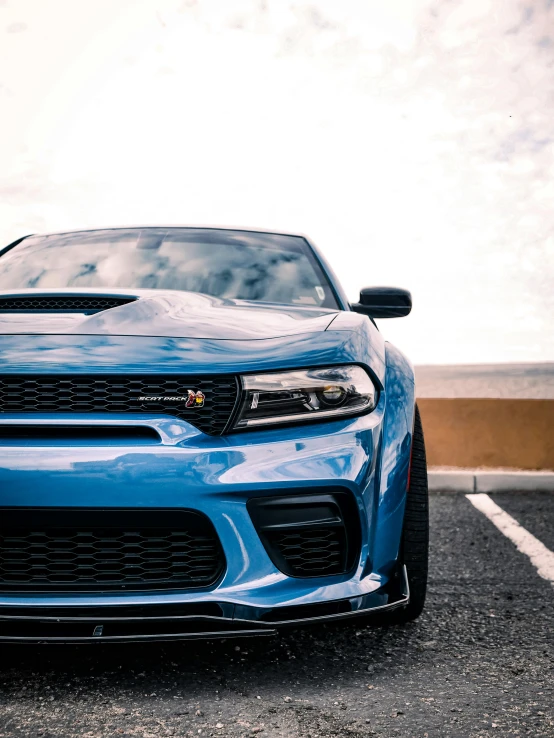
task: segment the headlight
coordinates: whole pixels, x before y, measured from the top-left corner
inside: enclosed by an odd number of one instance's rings
[[[244,392],[241,408],[234,428],[238,429],[302,421],[337,418],[361,414],[373,410],[376,404],[376,389],[371,379],[365,370],[355,365],[242,376],[242,383]]]

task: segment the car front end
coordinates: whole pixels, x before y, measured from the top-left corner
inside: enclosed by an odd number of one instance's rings
[[[0,275],[0,641],[118,641],[269,634],[281,626],[382,612],[407,607],[411,593],[401,550],[415,413],[414,376],[410,363],[392,344],[385,342],[371,319],[351,310],[335,287],[332,305],[288,304],[222,297],[177,289],[104,287],[3,287]],[[331,286],[334,278],[320,261]]]

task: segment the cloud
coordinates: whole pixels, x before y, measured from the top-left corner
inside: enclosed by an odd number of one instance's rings
[[[395,0],[385,3],[277,0],[230,0],[224,4],[161,0],[152,5],[121,2],[115,14],[112,3],[99,1],[80,6],[95,14],[77,35],[36,9],[26,17],[29,32],[11,42],[1,80],[10,91],[10,134],[0,141],[0,223],[9,241],[33,222],[33,230],[124,223],[215,223],[273,227],[308,232],[329,257],[352,299],[365,284],[390,282],[411,287],[416,299],[412,318],[387,325],[386,331],[418,361],[444,361],[554,358],[554,337],[551,327],[554,262],[554,46],[544,31],[553,25],[554,3],[535,3],[532,14],[516,0],[499,4],[482,0],[424,2]],[[24,60],[41,57],[43,68],[26,77]],[[76,22],[70,2],[64,15]]]
[[[22,32],[26,31],[28,27],[26,23],[20,22],[16,22],[9,24],[6,28],[6,32],[10,34],[22,33]]]

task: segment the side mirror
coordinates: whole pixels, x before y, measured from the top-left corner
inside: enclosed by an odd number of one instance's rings
[[[412,304],[412,299],[411,294],[408,290],[392,287],[368,287],[361,290],[359,303],[355,303],[351,305],[351,309],[356,312],[366,315],[371,318],[380,318],[401,317],[406,316],[411,312]]]

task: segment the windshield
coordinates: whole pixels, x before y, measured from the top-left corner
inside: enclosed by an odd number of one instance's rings
[[[330,308],[337,309],[338,305],[328,282],[308,243],[302,237],[228,230],[183,228],[136,228],[76,232],[56,235],[28,237],[0,258],[0,290],[85,288],[162,289],[198,292],[222,298]]]

